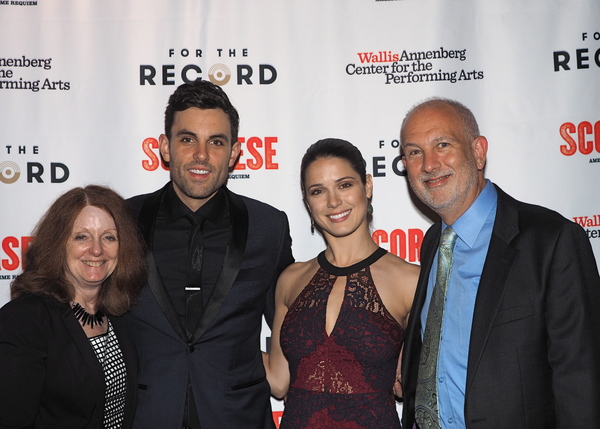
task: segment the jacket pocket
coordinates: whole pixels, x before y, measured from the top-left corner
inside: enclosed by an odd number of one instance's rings
[[[530,302],[523,305],[511,308],[500,310],[497,315],[494,322],[494,326],[495,326],[520,320],[534,315],[534,308],[533,303]]]
[[[238,384],[232,387],[232,390],[238,390],[250,387],[261,383],[267,379],[264,376],[260,378],[249,382],[243,383]]]

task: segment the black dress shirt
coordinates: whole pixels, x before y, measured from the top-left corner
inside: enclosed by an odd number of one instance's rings
[[[186,274],[186,265],[191,237],[194,227],[189,216],[201,216],[206,218],[203,228],[204,240],[204,245],[202,269],[202,302],[206,305],[221,271],[227,247],[231,236],[230,215],[227,199],[222,188],[194,214],[179,198],[171,185],[167,190],[160,206],[155,225],[153,249],[158,269],[181,322],[185,326],[186,303],[185,296]]]

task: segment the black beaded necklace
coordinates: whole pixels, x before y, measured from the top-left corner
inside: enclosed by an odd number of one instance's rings
[[[104,315],[101,311],[97,311],[95,314],[91,314],[84,309],[78,302],[72,302],[74,315],[79,322],[84,326],[88,323],[93,330],[95,324],[99,326],[103,324]]]

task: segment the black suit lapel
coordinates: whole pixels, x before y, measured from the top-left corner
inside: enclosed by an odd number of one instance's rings
[[[143,236],[149,250],[153,250],[153,244],[154,228],[161,202],[171,182],[168,182],[163,188],[149,195],[144,201],[138,215],[138,223]]]
[[[174,306],[160,275],[152,251],[149,251],[146,258],[148,269],[148,284],[163,313],[175,331],[181,339],[187,343],[188,339],[185,329],[178,316]]]
[[[429,273],[439,244],[441,224],[438,223],[433,225],[427,233],[421,249],[421,270],[416,291],[411,310],[405,338],[405,344],[403,354],[409,362],[416,366],[411,370],[408,364],[403,366],[403,380],[410,380],[410,377],[417,374],[417,367],[420,359],[421,343],[421,315],[427,292]],[[427,237],[432,237],[430,241]]]
[[[224,188],[228,199],[230,213],[231,233],[231,237],[224,260],[222,270],[208,302],[197,325],[191,337],[191,344],[195,343],[203,335],[214,319],[216,315],[226,299],[238,273],[242,262],[248,237],[249,225],[248,212],[246,206],[241,197]],[[195,296],[190,299],[200,300],[201,296]],[[198,305],[202,305],[200,301]]]
[[[441,225],[439,222],[430,227],[424,238],[421,249],[421,270],[406,332],[404,346],[402,354],[402,364],[401,368],[402,376],[402,382],[404,393],[403,424],[410,428],[414,422],[414,406],[419,362],[422,345],[421,334],[422,327],[421,322],[421,315],[427,292],[429,275],[436,252],[439,244]]]
[[[441,235],[441,223],[437,223],[432,226],[430,231],[427,232],[433,236],[432,241],[426,247],[424,246],[421,250],[421,273],[418,284],[418,289],[415,296],[413,306],[411,312],[411,319],[416,315],[420,319],[416,321],[417,326],[421,327],[420,316],[426,297],[429,278],[433,262],[438,248]]]
[[[175,331],[181,339],[187,343],[188,339],[185,329],[178,316],[174,306],[160,275],[153,253],[154,233],[154,229],[156,220],[160,206],[166,191],[171,184],[169,181],[163,188],[147,197],[144,202],[140,210],[138,217],[138,222],[148,248],[149,249],[146,257],[148,272],[148,284],[163,313]]]
[[[242,262],[247,240],[249,224],[247,208],[242,199],[225,188],[230,210],[230,220],[232,229],[230,242],[224,260],[223,267],[211,296],[193,333],[189,342],[194,343],[201,337],[212,322],[224,302],[239,271]],[[171,182],[169,182],[160,190],[148,196],[142,205],[138,218],[139,225],[149,250],[147,257],[148,273],[148,283],[163,313],[179,337],[187,343],[189,338],[183,325],[178,316],[158,270],[152,251],[155,220],[164,194]],[[202,308],[202,302],[197,302],[194,308]],[[199,294],[190,299],[197,300],[202,299]]]
[[[498,196],[498,204],[496,216],[491,238],[478,289],[475,305],[470,342],[467,371],[467,382],[466,386],[468,391],[482,355],[504,295],[511,271],[519,251],[510,245],[511,242],[518,233],[518,214],[512,199],[497,187]]]

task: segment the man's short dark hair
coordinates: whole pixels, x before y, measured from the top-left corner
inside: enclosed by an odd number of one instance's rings
[[[169,140],[173,124],[175,113],[181,111],[194,107],[201,109],[222,109],[229,119],[231,131],[232,145],[237,141],[239,129],[239,115],[226,94],[220,87],[206,80],[197,80],[190,83],[185,83],[179,86],[174,93],[170,96],[165,113],[165,134]]]

